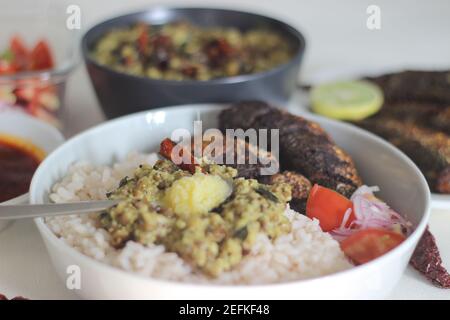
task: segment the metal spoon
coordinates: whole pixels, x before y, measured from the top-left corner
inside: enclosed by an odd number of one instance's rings
[[[30,218],[54,216],[71,215],[71,214],[88,213],[105,210],[117,204],[120,200],[103,200],[99,201],[89,201],[68,203],[52,204],[41,204],[19,205],[0,205],[0,220],[7,219],[17,219]]]

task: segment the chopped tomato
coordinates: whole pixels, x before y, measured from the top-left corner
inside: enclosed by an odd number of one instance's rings
[[[9,86],[0,91],[0,102],[17,107],[22,108],[25,112],[58,126],[60,125],[57,118],[56,111],[60,108],[59,92],[59,88],[46,79],[36,78],[29,78],[22,80],[17,80],[10,88]],[[10,75],[26,71],[34,71],[47,70],[54,67],[53,57],[46,40],[40,40],[31,52],[20,36],[14,36],[10,38],[9,47],[0,53],[0,75]]]
[[[18,70],[17,71],[17,66],[13,63],[12,62],[5,59],[0,59],[0,75],[8,75],[16,73]]]
[[[54,64],[53,62],[53,58],[48,45],[46,41],[40,40],[36,45],[32,51],[30,57],[30,69],[33,70],[44,70],[53,68]]]
[[[372,228],[368,228],[357,232],[345,239],[340,244],[342,249],[347,256],[356,264],[362,264],[370,261],[384,254],[399,245],[405,238],[402,234],[386,230]]]
[[[19,36],[15,36],[11,38],[10,43],[10,49],[13,54],[14,58],[14,64],[17,66],[18,72],[27,68],[27,63],[29,59],[29,51],[23,42],[23,41]]]
[[[175,147],[176,143],[171,140],[167,138],[161,142],[160,147],[160,154],[167,159],[173,162],[172,153],[174,147]],[[182,169],[188,171],[192,173],[195,173],[197,164],[195,164],[195,160],[193,155],[191,154],[189,150],[183,149],[181,152],[180,156],[183,156],[184,152],[189,152],[190,154],[190,163],[186,163],[176,164]]]
[[[351,201],[345,197],[331,189],[315,184],[309,194],[306,206],[306,213],[308,217],[318,219],[321,227],[323,231],[328,232],[341,226],[345,214],[348,209],[354,207]],[[347,228],[355,218],[355,217],[352,211],[346,223]]]
[[[10,43],[10,48],[16,56],[28,56],[28,50],[23,42],[23,41],[19,36],[15,36],[11,38]]]

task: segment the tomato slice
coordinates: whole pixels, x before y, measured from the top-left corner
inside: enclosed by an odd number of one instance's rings
[[[384,254],[399,245],[406,238],[401,234],[386,230],[372,228],[368,228],[357,232],[340,242],[341,248],[348,257],[356,264],[362,264],[370,261]]]
[[[354,208],[351,201],[345,197],[331,189],[315,184],[311,190],[308,197],[306,207],[306,215],[311,218],[315,218],[319,220],[319,223],[323,231],[327,232],[340,227],[346,211],[350,208]],[[353,211],[347,221],[346,226],[348,227],[355,218]]]
[[[10,43],[10,49],[13,54],[14,58],[14,63],[17,67],[18,71],[21,71],[26,69],[29,58],[29,51],[25,45],[22,39],[18,36],[15,36],[11,38]]]
[[[46,41],[40,40],[33,49],[30,56],[30,69],[33,70],[44,70],[53,68],[54,64],[52,55],[48,45]]]
[[[0,59],[0,75],[10,75],[15,73],[19,70],[17,70],[17,66],[13,63],[4,59]]]

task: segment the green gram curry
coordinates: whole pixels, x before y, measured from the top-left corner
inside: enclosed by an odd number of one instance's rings
[[[291,198],[290,185],[284,184],[264,185],[253,179],[238,178],[236,170],[230,167],[211,164],[203,165],[194,173],[182,170],[168,160],[160,160],[154,166],[142,165],[135,172],[133,177],[122,179],[118,189],[109,194],[110,198],[122,200],[118,205],[101,214],[100,223],[111,235],[113,246],[122,247],[129,239],[145,245],[162,244],[169,251],[175,252],[196,269],[214,277],[236,266],[250,250],[260,232],[272,239],[289,232],[291,227],[289,220],[284,215],[286,204]]]

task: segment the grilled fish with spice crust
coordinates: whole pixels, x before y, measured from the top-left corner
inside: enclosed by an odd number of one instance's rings
[[[377,116],[383,116],[395,118],[404,121],[409,121],[424,127],[440,131],[442,131],[447,134],[450,134],[450,107],[444,107],[429,103],[404,101],[397,101],[399,102],[385,103]]]
[[[445,107],[450,106],[450,71],[416,71],[406,71],[382,75],[377,77],[368,77],[367,79],[374,82],[380,86],[383,91],[385,99],[388,103],[396,101],[408,101],[432,103]]]
[[[385,138],[409,155],[425,175],[433,192],[450,193],[450,71],[407,71],[382,75],[377,77],[367,78],[380,86],[384,93],[385,102],[379,113],[373,117],[356,124]]]
[[[279,129],[280,141],[280,164],[282,169],[294,171],[302,174],[310,181],[335,190],[348,197],[361,185],[361,180],[351,158],[335,144],[329,135],[317,124],[271,106],[266,103],[253,101],[237,103],[230,108],[223,110],[219,116],[219,125],[222,131],[226,129],[236,129],[240,128],[246,130],[250,128],[259,129]]]
[[[206,157],[218,164],[224,163],[231,167],[237,169],[239,177],[243,177],[249,179],[258,179],[260,176],[263,168],[270,169],[275,173],[279,173],[279,162],[277,158],[269,152],[263,149],[251,144],[244,140],[239,138],[225,136],[223,139],[223,148],[221,154],[216,154],[216,150],[212,149],[211,155],[206,155]],[[211,139],[208,135],[204,135],[204,141],[203,152],[211,140]],[[231,154],[233,162],[228,164],[227,159],[231,158]]]
[[[311,182],[307,178],[300,174],[295,172],[289,171],[285,171],[268,177],[268,184],[275,184],[286,183],[292,187],[292,198],[289,202],[290,208],[300,213],[306,214],[306,204],[309,193],[312,187]]]
[[[450,137],[444,133],[420,127],[410,122],[401,121],[396,119],[378,116],[354,123],[359,126],[383,137],[404,152],[414,161],[424,174],[432,190],[437,192],[444,193],[450,192],[450,174],[448,173],[450,169]]]

